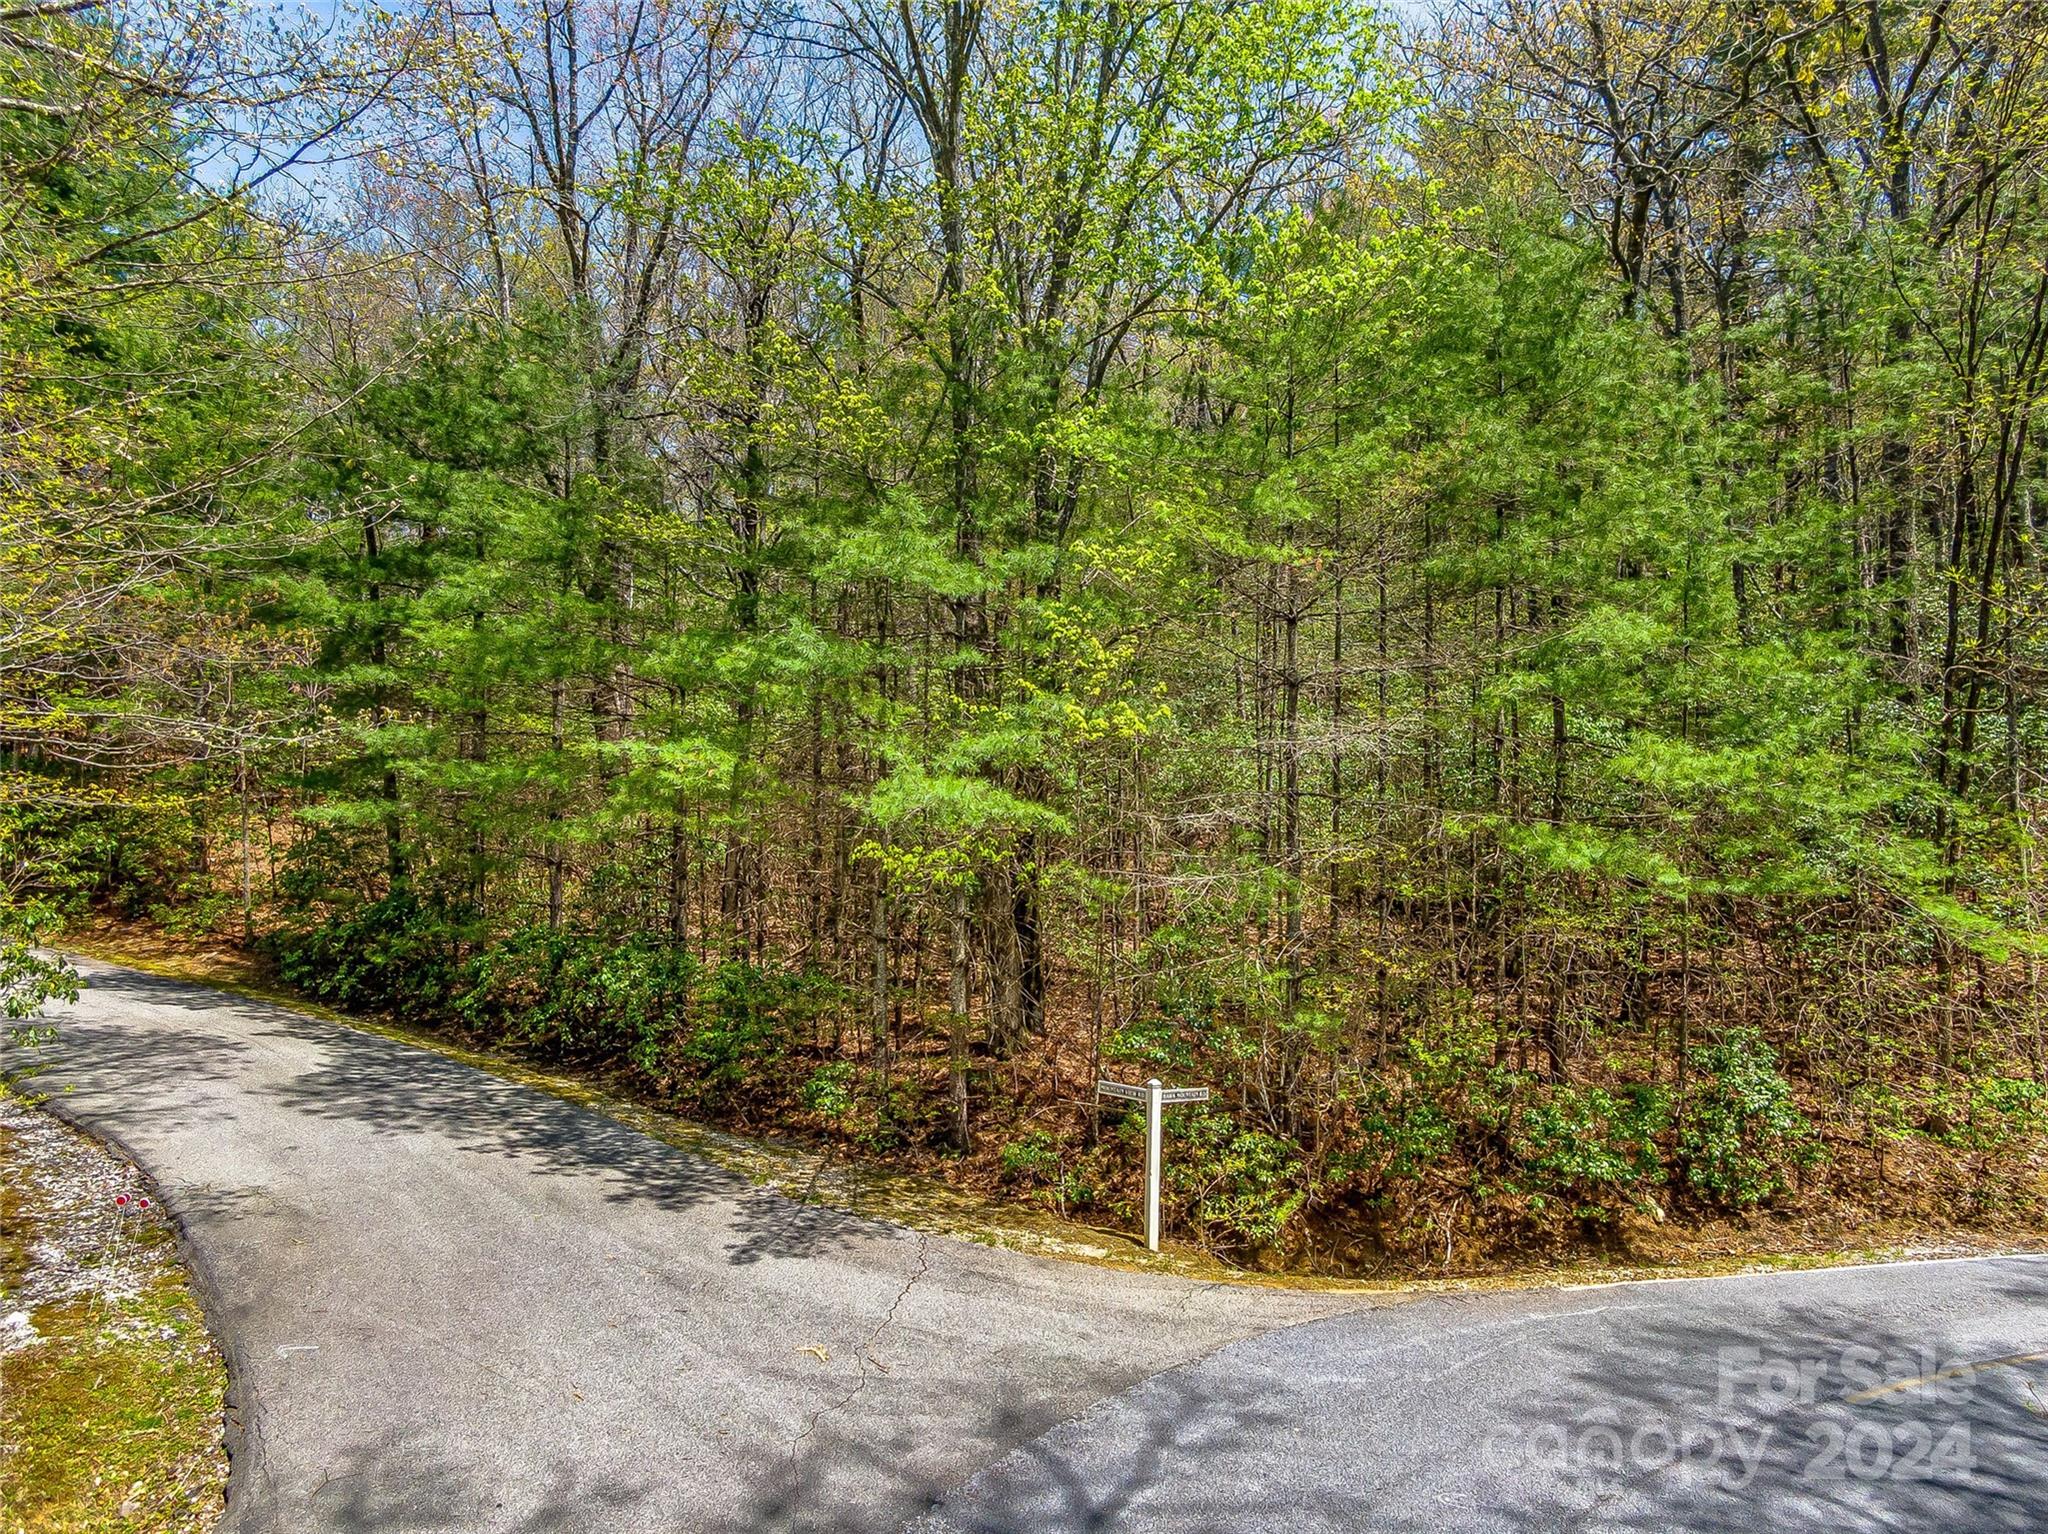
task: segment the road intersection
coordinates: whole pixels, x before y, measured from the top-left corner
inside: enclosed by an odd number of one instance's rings
[[[155,1179],[180,1222],[232,1369],[228,1534],[407,1531],[731,1534],[787,1530],[1075,1531],[1721,1530],[2038,1529],[2048,1507],[2048,1259],[2017,1258],[1388,1302],[1104,1270],[932,1236],[783,1197],[593,1111],[395,1040],[201,987],[86,960],[86,994],[54,1017],[60,1036],[39,1082],[59,1113],[123,1146]]]

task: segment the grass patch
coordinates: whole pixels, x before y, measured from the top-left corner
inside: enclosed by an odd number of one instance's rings
[[[204,1534],[220,1517],[227,1467],[221,1436],[227,1374],[178,1256],[174,1232],[137,1170],[105,1148],[0,1089],[0,1458],[0,1534]]]

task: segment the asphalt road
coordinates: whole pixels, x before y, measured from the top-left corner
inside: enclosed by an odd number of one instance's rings
[[[323,1534],[327,1531],[586,1531],[603,1534],[895,1528],[949,1486],[1095,1401],[1227,1341],[1334,1308],[1327,1298],[1241,1291],[1026,1257],[865,1221],[766,1191],[594,1112],[404,1044],[192,985],[80,960],[89,987],[75,1006],[52,1010],[59,1038],[37,1083],[61,1114],[124,1147],[155,1179],[182,1227],[232,1372],[228,1534]]]
[[[1904,1534],[2036,1534],[2048,1526],[2048,1259],[2014,1257],[1421,1301],[1278,1330],[1160,1374],[1025,1447],[946,1497],[921,1534],[1079,1534],[1080,1530],[1188,1534],[1397,1534],[1472,1530],[1727,1534],[1888,1531]]]
[[[1067,1531],[1736,1530],[2035,1530],[2048,1513],[2048,1260],[2010,1259],[1376,1305],[1105,1271],[921,1236],[768,1193],[597,1114],[406,1045],[183,983],[86,962],[87,994],[62,1014],[45,1087],[61,1113],[122,1145],[153,1174],[184,1229],[234,1372],[228,1534],[387,1530],[714,1534],[777,1530]]]

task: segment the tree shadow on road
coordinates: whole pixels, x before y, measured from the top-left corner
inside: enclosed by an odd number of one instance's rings
[[[595,1484],[572,1465],[559,1463],[514,1485],[481,1480],[475,1473],[411,1441],[396,1428],[334,1449],[313,1487],[288,1489],[230,1485],[229,1511],[219,1534],[292,1534],[308,1525],[353,1534],[612,1534],[630,1519],[631,1512],[647,1501],[653,1489],[648,1482]]]
[[[811,1258],[865,1240],[899,1238],[898,1229],[761,1187],[702,1158],[601,1113],[404,1042],[306,1016],[291,1009],[129,969],[94,969],[87,976],[91,989],[114,1002],[172,1010],[153,1026],[134,1027],[117,1018],[58,1015],[59,1039],[50,1056],[32,1066],[31,1089],[61,1095],[67,1076],[118,1090],[125,1120],[180,1127],[202,1122],[232,1134],[240,1092],[254,1091],[309,1117],[360,1124],[380,1134],[434,1136],[455,1151],[513,1158],[549,1175],[600,1180],[606,1199],[682,1212],[716,1208],[724,1228],[729,1262]],[[322,1063],[281,1083],[264,1080],[266,1046],[281,1041],[312,1047]],[[207,1028],[177,1026],[176,1011],[204,1015]]]
[[[1150,1489],[1199,1473],[1204,1456],[1229,1443],[1280,1430],[1282,1418],[1250,1383],[1225,1381],[1193,1370],[1177,1369],[1153,1377],[1129,1396],[1115,1397],[1057,1431],[1042,1413],[998,1408],[978,1424],[961,1424],[986,1442],[991,1465],[955,1489],[920,1471],[916,1442],[860,1442],[835,1436],[825,1424],[792,1454],[787,1450],[756,1455],[747,1472],[754,1491],[741,1513],[706,1534],[866,1534],[903,1525],[919,1534],[1082,1534],[1128,1527]],[[1171,1525],[1185,1534],[1236,1534],[1270,1525],[1263,1506],[1220,1505]],[[1121,1404],[1141,1412],[1139,1431],[1102,1444],[1090,1428],[1109,1407]]]
[[[1550,1400],[1515,1402],[1498,1445],[1506,1449],[1525,1497],[1547,1492],[1549,1507],[1581,1528],[1644,1534],[1755,1534],[1755,1530],[1949,1529],[1981,1534],[2040,1530],[2048,1497],[2048,1363],[1994,1363],[1998,1358],[2048,1349],[2048,1263],[2000,1271],[1989,1288],[2044,1320],[2039,1331],[1960,1358],[1945,1308],[1930,1309],[1924,1321],[1872,1313],[1874,1308],[1795,1298],[1757,1307],[1751,1320],[1724,1323],[1683,1306],[1644,1308],[1611,1346],[1589,1350],[1563,1374]]]
[[[149,1005],[214,1014],[224,1009],[239,1010],[254,1016],[289,1017],[298,1016],[285,1008],[210,988],[200,983],[92,961],[85,961],[80,974],[87,990]]]
[[[907,1473],[914,1460],[829,1441],[799,1467],[760,1466],[746,1516],[718,1534],[845,1534],[872,1527],[875,1502],[839,1490],[850,1481],[888,1481],[893,1506],[931,1497],[936,1505],[909,1526],[919,1534],[1055,1534],[1103,1530],[1217,1534],[1281,1528],[1292,1534],[1444,1534],[1467,1529],[1553,1528],[1631,1534],[1958,1530],[1976,1534],[2032,1534],[2048,1504],[2048,1361],[2026,1356],[2048,1349],[2048,1263],[1975,1269],[1962,1292],[1916,1289],[1901,1276],[1878,1303],[1841,1299],[1823,1283],[1748,1298],[1742,1319],[1722,1319],[1723,1299],[1697,1306],[1634,1295],[1561,1314],[1559,1330],[1530,1329],[1505,1389],[1491,1385],[1485,1364],[1411,1378],[1349,1319],[1330,1320],[1333,1374],[1296,1384],[1283,1353],[1277,1366],[1240,1351],[1157,1376],[1023,1447],[944,1496]],[[1562,1295],[1531,1310],[1522,1296],[1478,1304],[1472,1319],[1507,1318],[1585,1303]],[[2042,1331],[2006,1338],[1957,1318],[2041,1316]],[[1917,1316],[1910,1297],[1923,1292],[1951,1298]]]
[[[742,1265],[770,1258],[807,1258],[867,1238],[896,1236],[895,1229],[760,1188],[709,1161],[588,1108],[404,1043],[279,1011],[266,1018],[260,1037],[286,1036],[319,1046],[326,1062],[269,1091],[278,1102],[313,1117],[356,1122],[380,1133],[423,1135],[441,1139],[456,1151],[513,1158],[551,1176],[596,1179],[610,1202],[644,1204],[681,1213],[716,1206],[729,1231],[728,1261]]]
[[[55,1042],[28,1054],[22,1068],[9,1074],[8,1082],[33,1095],[46,1094],[62,1113],[73,1082],[118,1082],[126,1119],[168,1127],[217,1118],[233,1109],[218,1088],[235,1080],[247,1066],[248,1045],[239,1040],[198,1032],[171,1035],[72,1010],[50,1008],[44,1017],[55,1029]],[[191,1007],[190,988],[136,972],[118,971],[110,975],[88,974],[88,989],[122,1001]],[[232,998],[220,998],[226,1005],[239,1006]]]

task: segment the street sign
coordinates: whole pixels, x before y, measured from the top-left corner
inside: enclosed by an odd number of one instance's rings
[[[1167,1088],[1155,1077],[1141,1086],[1099,1079],[1096,1086],[1097,1096],[1145,1103],[1147,1116],[1146,1210],[1146,1237],[1148,1249],[1156,1253],[1159,1248],[1160,1202],[1162,1174],[1162,1109],[1173,1104],[1209,1101],[1211,1089],[1196,1087]]]

